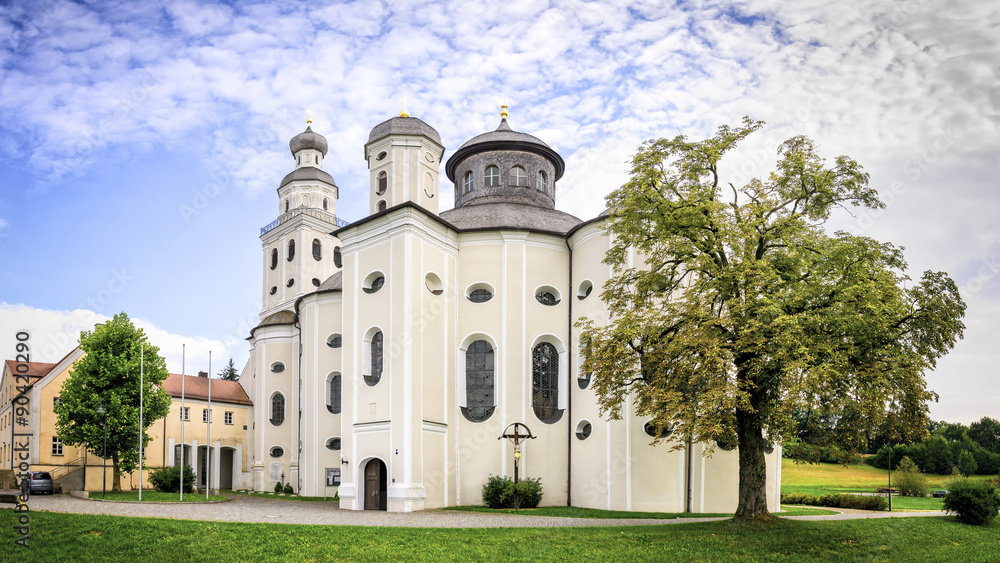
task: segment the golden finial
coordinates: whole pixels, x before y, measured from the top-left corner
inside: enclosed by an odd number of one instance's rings
[[[410,115],[406,108],[406,101],[405,96],[402,100],[403,104],[403,108],[399,115],[401,117],[410,117]]]
[[[501,119],[505,119],[509,116],[508,107],[505,102],[501,107],[501,109],[500,116],[503,118]]]
[[[306,109],[307,117],[307,126],[311,125],[313,121],[312,118],[313,113],[310,109]]]

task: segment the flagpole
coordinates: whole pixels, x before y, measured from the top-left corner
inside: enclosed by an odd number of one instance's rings
[[[142,472],[143,466],[142,462],[143,446],[143,372],[144,368],[143,363],[144,359],[143,355],[144,347],[144,343],[141,343],[140,354],[140,413],[139,422],[139,481],[139,501],[142,501]]]
[[[211,381],[212,377],[211,370],[211,360],[212,352],[209,350],[208,375],[208,409],[207,432],[207,439],[206,488],[206,500],[209,499],[211,476],[211,430],[211,423],[212,419],[211,414]]]
[[[185,358],[186,344],[182,344],[182,368],[181,372],[182,384],[182,402],[180,411],[181,431],[180,436],[181,440],[180,449],[180,495],[179,499],[183,502],[184,476],[184,407],[184,383],[186,378],[185,375]]]

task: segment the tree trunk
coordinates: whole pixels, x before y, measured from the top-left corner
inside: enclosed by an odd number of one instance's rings
[[[770,514],[767,507],[767,496],[766,492],[767,476],[764,452],[764,441],[758,418],[755,414],[738,408],[736,412],[737,431],[739,442],[739,484],[738,505],[734,519],[745,520],[770,519]]]
[[[113,461],[113,483],[112,492],[120,492],[121,490],[119,459],[118,453],[113,453],[112,457]]]

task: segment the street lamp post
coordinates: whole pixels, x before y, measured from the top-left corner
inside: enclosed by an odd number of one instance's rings
[[[103,408],[103,400],[97,411],[98,414],[104,414],[105,419],[104,422],[104,442],[102,455],[103,463],[102,495],[102,499],[106,498],[106,457],[107,435],[107,411]]]

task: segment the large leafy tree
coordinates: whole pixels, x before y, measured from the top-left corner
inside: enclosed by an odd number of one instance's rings
[[[969,428],[968,433],[969,437],[971,438],[985,449],[994,453],[1000,453],[1000,421],[989,417],[984,417],[977,422],[972,423]]]
[[[134,471],[140,462],[138,449],[140,398],[140,355],[142,359],[143,400],[142,427],[143,448],[151,441],[145,431],[152,423],[168,414],[171,400],[160,384],[168,375],[164,360],[158,353],[158,348],[150,344],[142,330],[135,327],[125,313],[120,313],[111,320],[92,331],[81,331],[79,343],[85,355],[75,363],[60,392],[60,401],[55,407],[57,432],[64,443],[75,446],[84,446],[91,454],[111,459],[113,463],[113,491],[121,490],[120,473]],[[107,454],[104,450],[105,429],[107,438]],[[107,415],[97,412],[102,405]]]
[[[601,294],[611,313],[606,323],[583,319],[579,324],[590,344],[584,369],[593,372],[601,410],[617,418],[629,398],[640,415],[654,416],[657,427],[673,426],[678,448],[689,440],[737,443],[739,459],[738,519],[767,517],[765,444],[793,437],[802,415],[835,422],[838,431],[815,433],[852,451],[862,448],[863,436],[887,429],[895,436],[921,436],[926,430],[927,403],[938,396],[927,389],[924,373],[962,337],[965,306],[953,281],[942,272],[925,272],[918,282],[909,281],[901,249],[866,237],[824,231],[824,224],[836,208],[883,207],[860,164],[842,155],[828,165],[806,137],[796,136],[779,145],[776,171],[738,187],[724,181],[721,158],[764,124],[746,118],[738,127],[723,126],[709,139],[694,142],[682,136],[645,142],[634,157],[629,181],[608,196],[609,216],[606,229],[613,241],[605,260],[615,271]]]

